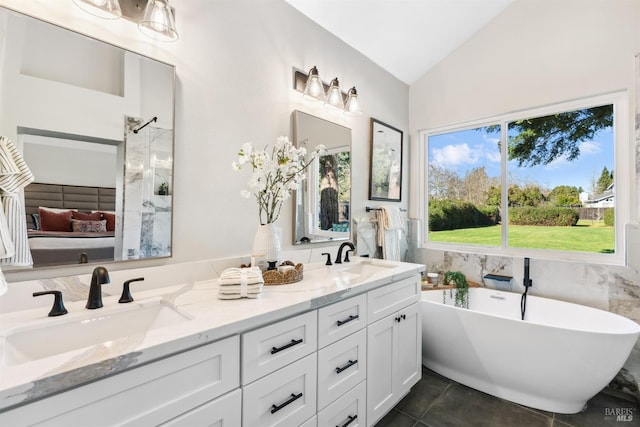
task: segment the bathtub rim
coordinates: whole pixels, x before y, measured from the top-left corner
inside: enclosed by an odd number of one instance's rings
[[[555,325],[534,320],[523,320],[498,314],[444,304],[440,301],[434,301],[422,298],[425,292],[441,291],[445,292],[448,290],[436,289],[423,289],[421,292],[421,299],[424,303],[437,305],[446,307],[450,309],[468,311],[515,322],[521,322],[542,327],[557,328],[575,332],[579,332],[595,334],[616,335],[635,335],[640,338],[640,324],[637,322],[623,315],[598,308],[577,303],[529,294],[528,298],[535,300],[537,299],[554,303],[559,303],[577,307],[581,310],[587,309],[596,311],[605,316],[609,316],[620,322],[626,324],[624,330],[595,330],[584,328],[577,328],[572,326],[560,325]],[[469,289],[470,294],[475,292],[482,293],[503,294],[519,298],[521,293],[500,290],[483,287],[474,287]]]

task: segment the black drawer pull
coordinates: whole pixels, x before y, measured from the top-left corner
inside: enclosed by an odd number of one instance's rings
[[[346,427],[350,424],[355,420],[357,419],[357,415],[352,415],[354,416],[349,415],[348,418],[348,420],[341,426],[335,426],[338,427]]]
[[[359,318],[359,315],[350,315],[348,319],[344,320],[338,320],[337,322],[337,326],[341,326],[349,322]]]
[[[354,365],[358,362],[357,358],[356,360],[349,360],[347,364],[342,367],[336,367],[336,373],[338,373],[338,374],[345,370]]]
[[[303,339],[295,340],[292,339],[291,342],[281,347],[272,347],[271,352],[271,354],[274,354],[303,342]]]
[[[273,404],[270,412],[273,414],[282,409],[296,400],[303,396],[303,393],[295,394],[292,393],[290,398],[285,402],[279,405],[277,405]]]

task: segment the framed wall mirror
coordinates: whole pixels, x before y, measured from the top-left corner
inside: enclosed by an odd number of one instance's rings
[[[371,160],[370,165],[369,200],[401,201],[402,181],[403,132],[378,120],[371,118],[370,127],[370,136],[371,140],[370,149]]]
[[[295,203],[294,244],[347,240],[351,238],[351,217],[350,212],[351,190],[351,129],[300,111],[293,111],[294,143],[299,147],[305,147],[309,152],[321,143],[328,149],[308,167],[306,178],[296,192]]]
[[[25,188],[26,220],[34,268],[87,263],[146,259],[171,256],[172,224],[175,67],[8,9],[0,7],[0,29],[5,39],[0,49],[0,134],[14,141],[35,177],[35,182]],[[72,210],[74,220],[88,214],[92,220],[104,221],[103,237],[97,234],[81,236],[72,227],[60,230],[42,229],[41,208],[54,212]]]

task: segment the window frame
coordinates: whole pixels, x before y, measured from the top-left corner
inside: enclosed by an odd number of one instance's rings
[[[461,123],[419,130],[418,136],[420,155],[420,165],[418,174],[420,199],[418,209],[418,215],[421,220],[420,247],[424,249],[446,250],[502,256],[530,256],[543,259],[590,262],[611,265],[626,265],[625,225],[629,223],[632,217],[633,192],[636,188],[635,163],[635,152],[630,130],[631,119],[630,115],[629,96],[627,91],[620,91],[516,111]],[[507,212],[507,143],[507,124],[516,120],[531,117],[537,117],[593,107],[607,104],[613,105],[614,118],[613,129],[614,153],[614,181],[619,189],[621,183],[630,183],[630,190],[616,192],[615,219],[615,254],[606,254],[549,250],[545,249],[507,247],[508,221],[501,221],[501,246],[472,245],[447,242],[433,242],[428,240],[428,171],[429,159],[428,140],[430,136],[478,128],[497,124],[501,125],[501,193],[501,212]]]

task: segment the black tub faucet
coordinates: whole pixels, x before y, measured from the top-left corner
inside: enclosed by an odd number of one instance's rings
[[[89,294],[86,306],[87,309],[95,309],[103,307],[101,289],[101,285],[106,283],[110,283],[110,278],[107,270],[105,267],[99,266],[94,269],[92,275],[90,286]]]
[[[348,252],[351,251],[355,251],[355,246],[350,242],[345,242],[340,245],[338,252],[336,256],[335,264],[340,264],[343,262],[342,255],[343,251],[345,247],[349,247],[350,249],[351,250],[347,250],[347,253],[344,260],[345,262],[349,262]]]
[[[532,286],[532,280],[530,277],[530,260],[527,256],[524,259],[524,272],[523,285],[525,289]]]

